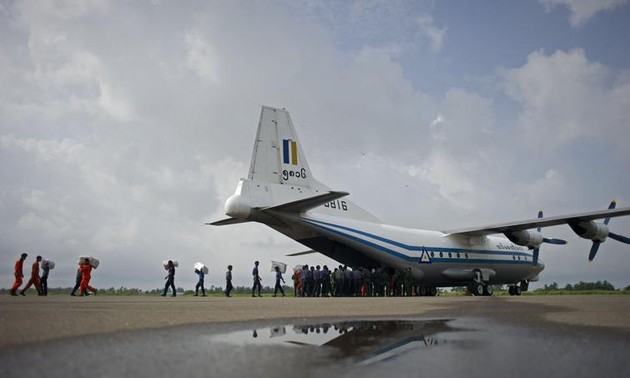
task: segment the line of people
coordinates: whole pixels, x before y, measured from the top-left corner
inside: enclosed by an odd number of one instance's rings
[[[300,269],[295,269],[292,277],[294,285],[294,295],[300,297],[323,297],[332,296],[339,297],[358,296],[362,297],[381,296],[411,296],[413,292],[413,280],[410,268],[402,270],[395,270],[387,268],[370,269],[360,268],[354,270],[344,265],[340,265],[331,272],[326,265],[322,267],[305,265]]]
[[[175,269],[178,265],[176,261],[172,260],[168,260],[163,264],[168,273],[165,277],[166,283],[161,296],[166,296],[170,289],[172,298],[177,296],[174,281],[175,273]],[[253,286],[252,287],[252,297],[262,297],[262,279],[259,273],[259,261],[255,261],[252,271]],[[198,280],[195,288],[195,292],[194,296],[198,296],[201,289],[201,296],[206,296],[204,283],[207,272],[204,266],[195,266],[194,272],[198,275]],[[284,298],[286,295],[282,287],[285,282],[279,267],[275,265],[275,275],[276,279],[275,288],[273,296],[277,296],[278,290]],[[233,290],[232,279],[232,275],[233,265],[228,265],[225,275],[226,285],[224,293],[225,297],[231,297],[231,291]]]
[[[37,256],[31,267],[31,277],[25,286],[20,291],[19,289],[23,282],[24,275],[23,272],[23,265],[28,255],[27,253],[22,253],[19,259],[16,261],[14,269],[14,282],[10,290],[11,296],[16,296],[20,295],[25,296],[26,291],[32,286],[35,288],[39,296],[44,296],[48,295],[48,278],[51,267],[54,266],[46,261],[41,265],[42,274],[40,277],[40,264],[42,261],[42,256]]]
[[[27,291],[33,286],[39,296],[48,296],[48,279],[50,272],[54,267],[53,261],[44,260],[39,254],[31,266],[31,277],[25,286],[20,291],[19,289],[23,282],[24,275],[23,270],[24,262],[29,255],[26,253],[22,253],[19,259],[16,261],[14,269],[14,282],[10,290],[10,296],[25,296]],[[97,260],[89,257],[81,257],[79,261],[79,266],[77,270],[76,283],[70,294],[72,296],[76,296],[76,291],[80,289],[80,295],[84,296],[97,293],[97,288],[90,286],[91,274],[93,268],[93,264],[97,266],[98,262],[95,263],[90,259]],[[42,275],[40,277],[40,264],[41,266]]]

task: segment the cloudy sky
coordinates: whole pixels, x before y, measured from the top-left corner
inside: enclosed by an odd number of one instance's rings
[[[93,278],[94,286],[154,288],[164,285],[162,261],[171,257],[181,262],[175,284],[188,288],[194,287],[193,263],[202,261],[211,267],[207,285],[222,285],[225,265],[235,265],[235,285],[249,285],[252,262],[258,258],[266,270],[271,260],[298,263],[333,263],[324,257],[282,257],[306,248],[258,223],[214,228],[203,223],[223,218],[223,203],[247,172],[261,104],[289,109],[315,176],[335,189],[349,191],[354,201],[388,223],[411,227],[443,230],[535,217],[540,208],[550,216],[604,208],[615,198],[621,207],[630,205],[630,48],[630,7],[628,0],[421,1],[270,1],[24,1],[0,0],[0,287],[10,287],[14,262],[22,251],[41,255],[58,263],[49,280],[51,287],[73,285],[77,256],[89,253],[102,261]],[[618,286],[630,285],[630,247],[608,240],[592,265],[586,262],[591,242],[577,237],[565,226],[545,229],[546,236],[568,238],[569,246],[544,246],[541,255],[547,266],[541,277],[541,283],[607,280]],[[612,231],[630,235],[630,220],[612,219]],[[270,284],[273,276],[265,271],[263,284]]]

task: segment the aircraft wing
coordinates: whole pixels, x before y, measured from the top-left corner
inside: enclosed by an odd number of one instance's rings
[[[479,236],[501,233],[521,231],[541,227],[547,227],[564,224],[588,221],[599,219],[630,215],[630,206],[625,208],[611,209],[607,210],[587,212],[570,215],[541,218],[536,218],[527,220],[490,225],[479,227],[475,227],[451,230],[444,232],[448,235]]]

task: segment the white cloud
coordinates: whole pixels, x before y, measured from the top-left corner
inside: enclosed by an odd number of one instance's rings
[[[192,70],[201,77],[215,84],[219,84],[218,61],[212,47],[198,34],[189,31],[185,35],[185,40],[188,50],[186,63],[188,68]]]
[[[626,4],[628,0],[538,0],[548,12],[559,6],[564,6],[571,11],[570,22],[572,26],[577,27],[584,24],[598,13],[605,11],[609,11]]]
[[[5,148],[16,147],[21,149],[36,156],[37,160],[50,161],[59,160],[67,162],[74,162],[81,159],[86,147],[81,143],[75,140],[68,138],[61,140],[40,140],[31,138],[25,139],[21,139],[11,135],[0,135],[0,146]]]
[[[519,125],[525,133],[528,142],[549,150],[574,142],[580,138],[593,138],[617,146],[619,152],[626,151],[627,124],[630,119],[630,109],[627,105],[630,97],[630,80],[622,75],[616,77],[602,64],[588,60],[584,51],[579,48],[568,52],[558,51],[549,55],[539,51],[530,54],[525,65],[519,68],[503,71],[503,76],[506,93],[520,104],[522,108],[519,118]]]
[[[446,26],[441,29],[435,26],[433,18],[430,16],[424,15],[418,17],[417,20],[418,25],[419,25],[427,38],[429,39],[431,48],[433,52],[439,52],[443,45],[447,30]]]

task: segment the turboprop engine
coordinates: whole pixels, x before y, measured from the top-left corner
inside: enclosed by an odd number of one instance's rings
[[[585,222],[573,223],[568,223],[571,228],[579,237],[592,240],[592,241],[601,243],[604,242],[609,234],[609,230],[607,225],[602,223],[597,223],[593,221],[583,221]]]
[[[504,235],[513,243],[521,246],[525,246],[530,249],[535,249],[539,247],[543,242],[543,237],[541,233],[537,231],[529,230],[523,230],[525,231],[508,232]]]
[[[605,218],[603,223],[599,223],[592,221],[570,222],[568,223],[571,228],[579,237],[591,240],[593,243],[588,257],[589,261],[592,261],[596,255],[600,245],[602,243],[609,237],[613,239],[626,244],[630,244],[630,238],[609,231],[608,225],[610,221],[610,218]],[[612,201],[607,209],[614,209],[616,206],[616,201]]]
[[[547,238],[543,237],[540,226],[535,230],[537,231],[529,230],[517,231],[504,233],[509,240],[518,245],[525,246],[533,250],[532,263],[535,267],[538,263],[540,245],[543,243],[555,244],[559,245],[566,244],[566,241],[562,239],[552,238]],[[543,218],[543,212],[541,209],[538,214],[538,219]]]

